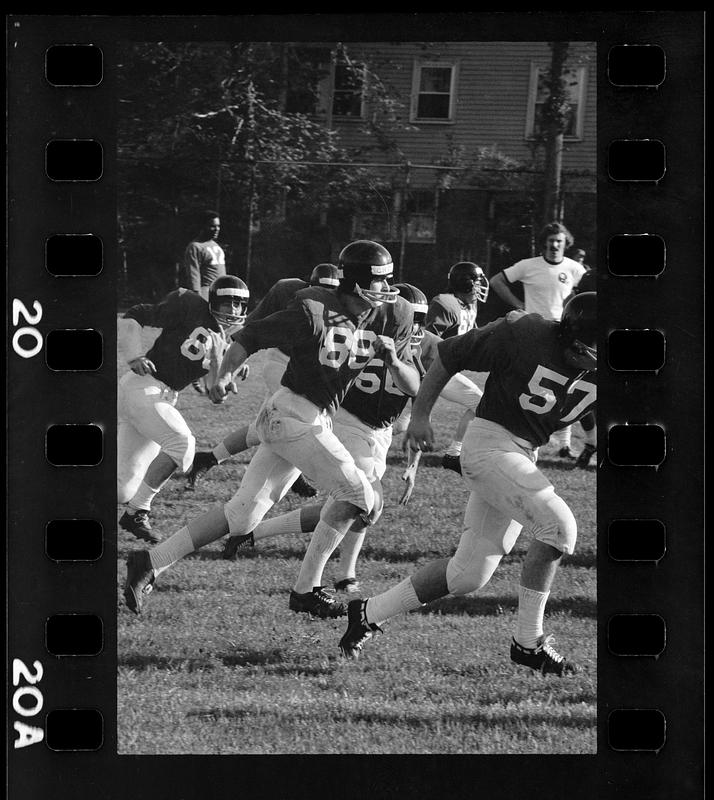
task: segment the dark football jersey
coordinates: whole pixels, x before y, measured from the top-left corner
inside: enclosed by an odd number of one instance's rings
[[[371,427],[376,428],[388,427],[399,417],[410,398],[399,389],[381,357],[375,356],[360,373],[346,395],[342,404],[343,408]],[[400,297],[394,305],[386,304],[380,307],[380,313],[393,316],[400,328],[411,328],[411,323],[406,319],[414,313],[407,309],[408,303],[402,303]],[[416,366],[413,352],[410,345],[401,352],[408,354],[408,362]]]
[[[287,307],[298,291],[308,287],[309,283],[299,278],[286,278],[277,281],[259,303],[247,317],[247,322],[261,319]],[[290,348],[285,346],[278,348],[286,355],[290,355]]]
[[[462,334],[476,327],[477,303],[467,304],[463,302],[453,294],[446,293],[435,296],[431,301],[428,308],[425,325],[425,329],[434,333],[441,338],[445,339]]]
[[[171,388],[179,391],[195,380],[206,374],[208,370],[203,365],[214,343],[209,331],[220,332],[220,327],[210,312],[208,302],[191,290],[179,289],[172,292],[158,304],[139,304],[130,308],[123,317],[136,320],[140,325],[161,328],[161,332],[145,356],[156,366],[155,377]]]
[[[592,409],[596,401],[596,372],[580,371],[566,363],[558,335],[559,323],[543,319],[539,314],[510,314],[478,329],[440,343],[439,352],[442,363],[448,372],[453,374],[463,370],[490,372],[475,416],[498,423],[515,435],[539,446],[547,443],[552,433],[575,422]]]
[[[308,399],[317,406],[332,413],[341,405],[347,392],[359,374],[375,355],[374,342],[379,334],[390,336],[395,342],[397,354],[402,361],[411,363],[410,339],[413,316],[411,305],[401,298],[392,306],[386,304],[376,309],[367,311],[358,318],[352,317],[343,306],[338,293],[321,287],[309,287],[300,291],[286,309],[259,320],[251,320],[234,337],[249,354],[270,347],[287,348],[291,356],[282,381],[283,385]]]

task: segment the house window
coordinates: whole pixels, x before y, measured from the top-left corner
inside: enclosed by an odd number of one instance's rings
[[[583,135],[584,105],[586,70],[584,66],[567,68],[564,72],[564,79],[566,98],[568,106],[564,136],[568,139],[581,139]],[[543,126],[542,117],[544,104],[548,97],[549,92],[546,83],[548,69],[542,65],[532,64],[531,69],[528,104],[526,120],[526,138],[534,138],[543,133]]]
[[[329,110],[333,116],[343,118],[360,118],[362,114],[365,69],[364,65],[348,61],[332,52],[328,48],[305,47],[293,49],[287,77],[288,85],[286,100],[286,112],[291,113],[300,113],[326,117]]]
[[[362,112],[364,81],[364,66],[360,64],[348,63],[342,60],[338,59],[334,65],[334,82],[332,111],[335,117],[362,117]]]
[[[457,67],[455,63],[431,62],[416,62],[414,68],[411,118],[411,122],[452,122],[454,117]]]

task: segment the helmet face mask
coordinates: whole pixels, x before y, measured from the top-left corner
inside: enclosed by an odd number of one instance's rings
[[[214,280],[209,289],[209,296],[208,300],[210,313],[222,328],[234,326],[242,326],[245,322],[249,297],[249,291],[247,286],[238,276],[226,275]]]
[[[597,369],[597,341],[596,292],[583,292],[573,297],[566,303],[560,323],[560,335],[566,359],[574,366],[582,370],[592,371]]]
[[[449,290],[456,294],[465,294],[463,295],[475,294],[475,300],[482,303],[486,302],[489,290],[489,282],[482,268],[472,262],[459,262],[451,267],[448,276],[448,284]]]
[[[340,253],[338,262],[340,290],[360,297],[369,305],[374,308],[386,303],[390,304],[395,303],[400,290],[390,287],[389,282],[393,274],[393,265],[391,255],[381,244],[368,240],[358,240],[346,246]]]

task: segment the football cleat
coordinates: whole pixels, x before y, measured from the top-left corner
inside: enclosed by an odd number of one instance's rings
[[[247,547],[252,547],[255,545],[253,532],[243,535],[229,536],[225,542],[221,557],[225,560],[235,560],[239,549]]]
[[[348,603],[347,613],[348,617],[348,625],[347,630],[339,642],[339,648],[344,658],[358,659],[365,644],[378,632],[383,633],[382,629],[378,625],[368,623],[364,615],[365,600],[357,599]]]
[[[555,674],[561,677],[567,674],[574,674],[580,671],[576,664],[568,661],[554,649],[550,643],[553,639],[552,635],[541,635],[535,648],[523,648],[513,637],[510,650],[510,657],[513,662],[541,672],[543,674]]]
[[[570,459],[574,459],[575,457],[574,453],[573,453],[568,445],[559,449],[558,454],[560,458]]]
[[[131,551],[127,559],[127,573],[124,591],[124,598],[127,606],[135,615],[140,615],[146,598],[152,591],[155,580],[155,576],[147,550]]]
[[[360,585],[358,580],[354,577],[347,577],[333,583],[336,591],[343,591],[349,593],[353,593],[359,591]]]
[[[201,378],[193,381],[191,385],[196,392],[202,395],[207,395],[207,390],[204,382]]]
[[[219,463],[211,451],[200,451],[195,454],[193,462],[186,474],[187,482],[187,488],[194,489],[198,480],[199,483],[204,474]]]
[[[153,531],[149,522],[149,510],[140,509],[131,514],[127,509],[119,520],[120,527],[129,532],[137,538],[150,543],[154,544],[161,541],[161,537]]]
[[[316,496],[317,492],[313,486],[311,486],[301,473],[290,488],[290,491],[294,492],[302,497],[309,498]]]
[[[462,474],[462,472],[460,460],[460,456],[446,453],[442,458],[441,464],[443,468],[451,470],[458,473],[458,474]]]
[[[593,444],[586,443],[583,449],[576,459],[576,466],[583,469],[589,466],[591,458],[596,452],[596,448]]]
[[[289,609],[297,613],[305,612],[311,615],[322,619],[343,617],[347,612],[344,604],[337,601],[320,586],[315,586],[311,592],[303,593],[298,593],[293,590],[290,592]]]

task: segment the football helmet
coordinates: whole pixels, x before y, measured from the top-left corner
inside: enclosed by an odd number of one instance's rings
[[[393,288],[398,290],[400,295],[411,305],[414,313],[414,322],[411,340],[412,349],[419,346],[424,336],[424,326],[428,309],[428,303],[426,295],[416,286],[406,283],[398,283],[393,285]]]
[[[448,288],[450,292],[467,294],[471,292],[473,287],[476,292],[476,300],[483,303],[487,300],[489,289],[489,283],[482,268],[473,262],[464,261],[454,264],[450,269],[448,275]]]
[[[356,240],[343,248],[339,255],[338,264],[340,282],[338,287],[341,291],[358,295],[374,307],[386,303],[394,303],[400,292],[387,284],[393,275],[392,257],[385,247],[373,241],[367,240]]]
[[[572,297],[565,305],[560,323],[560,338],[565,350],[570,351],[571,356],[583,369],[592,370],[597,369],[597,317],[596,312],[597,296],[596,292],[582,292]]]
[[[339,270],[335,265],[328,263],[320,263],[313,269],[309,279],[310,286],[323,286],[327,288],[336,288],[339,284]]]
[[[249,297],[249,289],[243,280],[234,275],[224,275],[215,279],[209,287],[208,303],[211,314],[221,326],[241,325],[245,322]],[[227,309],[227,303],[231,303],[231,308]]]

